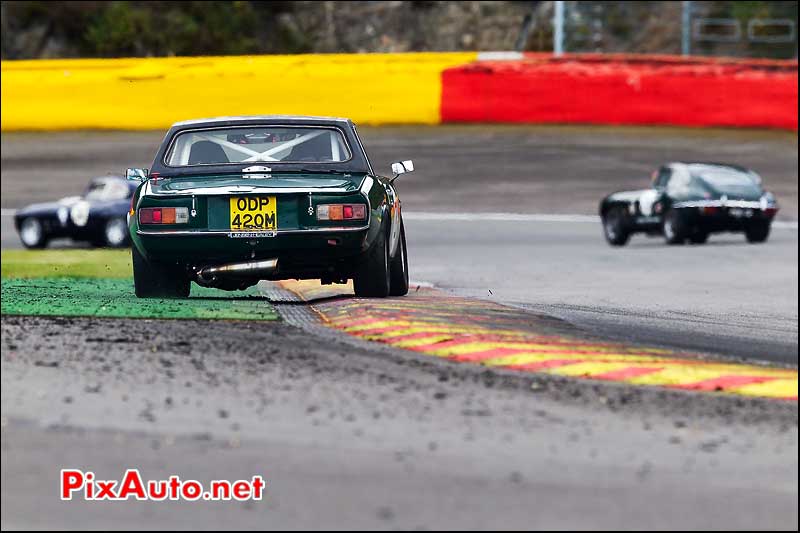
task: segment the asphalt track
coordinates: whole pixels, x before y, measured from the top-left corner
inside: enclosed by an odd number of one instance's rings
[[[282,324],[207,323],[69,319],[3,318],[2,527],[90,527],[431,528],[797,528],[797,404],[704,396],[562,381],[530,382],[530,378],[420,358],[400,352],[314,336]],[[413,158],[419,171],[398,181],[406,212],[412,277],[460,294],[490,299],[561,318],[565,326],[602,336],[797,366],[797,153],[795,134],[753,131],[589,128],[492,128],[488,127],[364,129],[365,142],[375,165],[385,169],[392,159]],[[645,186],[652,166],[670,159],[727,160],[756,168],[782,203],[782,224],[764,246],[748,246],[740,235],[713,237],[706,246],[666,247],[658,239],[636,238],[624,249],[609,249],[592,217],[600,197],[611,190]],[[2,135],[2,208],[11,210],[30,202],[77,193],[88,177],[148,163],[160,133],[90,133]],[[92,468],[111,478],[133,464],[152,478],[174,472],[203,479],[244,477],[263,470],[271,487],[266,502],[245,504],[93,504],[55,501],[55,472],[65,465]],[[18,246],[7,216],[3,216],[2,247]],[[524,213],[527,218],[490,213]]]

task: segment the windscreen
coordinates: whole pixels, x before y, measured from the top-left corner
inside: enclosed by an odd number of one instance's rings
[[[280,162],[291,163],[311,162],[316,163],[347,161],[351,156],[347,143],[339,130],[333,128],[291,127],[268,127],[228,128],[189,131],[178,134],[173,142],[165,162],[168,166],[179,167],[202,165],[213,165]]]

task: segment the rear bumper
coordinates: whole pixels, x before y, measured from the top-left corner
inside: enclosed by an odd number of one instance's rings
[[[770,224],[778,210],[778,206],[774,202],[742,200],[699,200],[701,201],[680,202],[673,205],[673,207],[690,214],[690,219],[695,225],[708,232],[743,231],[752,225]]]
[[[300,278],[316,278],[339,273],[350,274],[356,261],[367,248],[369,226],[354,228],[326,228],[322,230],[280,230],[270,237],[244,238],[232,238],[229,231],[166,231],[158,232],[136,229],[135,236],[139,249],[148,259],[180,265],[195,270],[223,264],[271,259],[278,259],[280,265],[273,279]]]
[[[695,219],[695,224],[700,228],[707,232],[741,232],[754,225],[766,224],[770,224],[773,219],[766,217],[737,218],[726,216],[712,216],[705,215],[699,216]]]
[[[697,226],[707,232],[743,231],[749,227],[756,225],[770,224],[774,217],[774,213],[769,213],[762,209],[758,208],[746,207],[748,208],[736,208],[738,215],[733,215],[733,209],[725,208],[709,213],[697,208],[691,209],[692,213],[691,221]]]

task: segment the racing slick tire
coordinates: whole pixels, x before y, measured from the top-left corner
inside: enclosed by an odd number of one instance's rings
[[[389,246],[386,229],[382,229],[371,247],[357,266],[353,281],[355,295],[359,297],[375,297],[384,298],[390,294],[391,280],[390,269]]]
[[[628,225],[627,215],[624,207],[613,207],[603,217],[603,229],[604,235],[608,243],[613,246],[624,246],[628,241],[630,237],[630,233]]]
[[[748,242],[753,244],[766,242],[770,233],[771,225],[769,222],[757,222],[749,225],[745,228],[745,235]]]
[[[191,282],[187,275],[174,268],[170,268],[148,262],[134,245],[132,249],[132,258],[135,294],[140,298],[184,298],[189,296]]]
[[[40,220],[34,217],[29,217],[22,220],[19,227],[19,234],[21,242],[25,248],[34,249],[41,249],[46,247],[49,239],[45,232]]]
[[[103,228],[103,233],[102,246],[113,248],[120,248],[129,244],[128,224],[124,218],[109,218]]]
[[[689,240],[691,244],[705,244],[709,237],[709,233],[705,231],[696,231],[690,235]]]
[[[689,235],[689,230],[686,217],[680,210],[675,209],[671,209],[664,215],[663,226],[663,233],[667,244],[674,245],[684,244]]]
[[[392,296],[403,296],[408,293],[409,285],[408,265],[404,225],[401,219],[400,236],[398,246],[395,257],[390,260],[390,290],[389,294]]]

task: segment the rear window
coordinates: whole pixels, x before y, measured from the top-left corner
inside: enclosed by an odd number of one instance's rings
[[[714,190],[723,193],[733,194],[758,193],[761,189],[759,179],[756,175],[731,168],[708,166],[702,167],[694,167],[693,172],[694,178],[701,181]]]
[[[350,159],[351,153],[344,137],[338,129],[329,128],[269,126],[271,127],[229,128],[185,131],[176,136],[165,159],[167,166],[180,167],[203,165],[213,165],[280,162],[295,163],[305,162],[320,163],[343,162]]]

